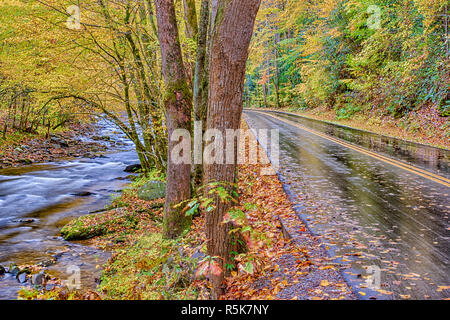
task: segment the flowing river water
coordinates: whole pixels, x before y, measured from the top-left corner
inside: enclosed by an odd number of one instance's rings
[[[81,270],[81,285],[93,289],[96,285],[96,279],[101,275],[97,265],[101,265],[110,257],[108,253],[81,243],[64,241],[58,234],[61,227],[71,219],[105,207],[114,195],[128,183],[129,173],[124,172],[125,166],[139,162],[131,141],[111,124],[99,121],[97,135],[109,137],[109,142],[103,142],[109,150],[100,156],[92,158],[80,158],[0,170],[0,265],[7,266],[12,262],[18,265],[43,263],[56,258],[57,262],[48,267],[48,272],[63,279],[71,275],[74,266]],[[0,299],[16,299],[18,290],[23,286],[10,273],[0,277]],[[88,137],[79,137],[88,141],[93,141]]]

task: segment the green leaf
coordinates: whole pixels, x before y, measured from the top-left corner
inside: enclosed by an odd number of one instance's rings
[[[254,272],[254,266],[252,262],[249,262],[245,263],[245,264],[243,268],[244,271],[250,274],[253,274]]]
[[[187,211],[186,212],[186,216],[191,216],[195,214],[200,205],[200,203],[196,203],[192,208]]]

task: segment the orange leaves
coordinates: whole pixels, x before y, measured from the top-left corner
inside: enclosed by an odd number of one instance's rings
[[[325,274],[334,272],[335,265],[321,264],[320,260],[315,256],[314,249],[307,246],[300,247],[293,241],[284,239],[280,227],[279,216],[288,218],[296,215],[287,197],[277,176],[263,176],[259,175],[262,165],[250,165],[246,164],[239,166],[238,186],[240,195],[240,210],[245,213],[248,225],[254,230],[254,234],[263,235],[265,239],[246,238],[253,245],[249,248],[256,260],[250,260],[246,257],[235,257],[240,266],[237,271],[232,272],[232,276],[226,279],[227,293],[223,299],[248,299],[257,300],[288,299],[340,299],[348,297],[349,291],[347,286],[332,278],[328,280],[321,275],[315,287],[311,287],[311,277],[313,270],[325,270],[318,273]],[[311,237],[305,225],[296,223],[292,226],[307,239]],[[227,215],[225,219],[231,219],[231,215]],[[251,207],[247,204],[256,204]],[[248,128],[245,123],[243,128]]]
[[[288,287],[289,286],[289,282],[285,279],[281,280],[277,279],[273,279],[272,282],[272,284],[274,287],[272,292],[275,296],[279,294],[281,290],[282,290]]]
[[[320,286],[325,287],[329,286],[330,284],[328,280],[322,280],[320,284]]]
[[[329,265],[321,265],[323,266],[319,266],[319,270],[322,270],[333,269],[336,267]]]
[[[445,290],[450,290],[450,286],[439,286],[437,290],[439,292],[441,292]]]
[[[266,73],[262,75],[260,81],[259,79],[258,84],[263,85],[269,82],[270,78],[270,75],[267,73]]]

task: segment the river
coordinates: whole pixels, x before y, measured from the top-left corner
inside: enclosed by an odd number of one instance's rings
[[[81,243],[64,241],[59,235],[59,231],[65,223],[76,217],[104,208],[121,189],[130,181],[126,178],[131,174],[124,172],[125,166],[139,162],[132,142],[112,125],[101,120],[97,125],[98,129],[96,135],[109,137],[111,141],[105,141],[108,151],[96,158],[80,158],[0,170],[0,265],[6,266],[13,261],[17,265],[42,263],[57,256],[57,263],[48,267],[48,272],[64,279],[71,274],[69,267],[80,267],[82,286],[93,289],[96,285],[96,279],[101,275],[97,265],[101,265],[110,257],[108,253]],[[22,286],[10,273],[0,277],[0,299],[16,299],[18,291]],[[91,137],[79,137],[87,141],[92,141]]]

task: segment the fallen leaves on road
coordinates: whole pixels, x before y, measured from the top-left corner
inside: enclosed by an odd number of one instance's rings
[[[242,272],[237,272],[226,280],[228,290],[223,299],[249,299],[253,300],[264,299],[286,299],[290,300],[305,299],[317,300],[330,299],[354,299],[350,289],[340,276],[335,266],[330,264],[324,250],[316,238],[311,235],[304,224],[297,217],[277,175],[260,175],[261,169],[267,165],[252,165],[246,164],[239,166],[239,180],[238,184],[241,204],[249,203],[257,205],[253,210],[243,210],[246,214],[251,227],[267,237],[269,241],[260,244],[257,250],[257,257],[261,262],[263,267],[253,274]],[[305,241],[303,245],[283,237],[280,216],[287,223],[292,225]],[[266,157],[265,152],[259,147],[259,156]],[[243,128],[247,128],[247,124],[243,124]]]

